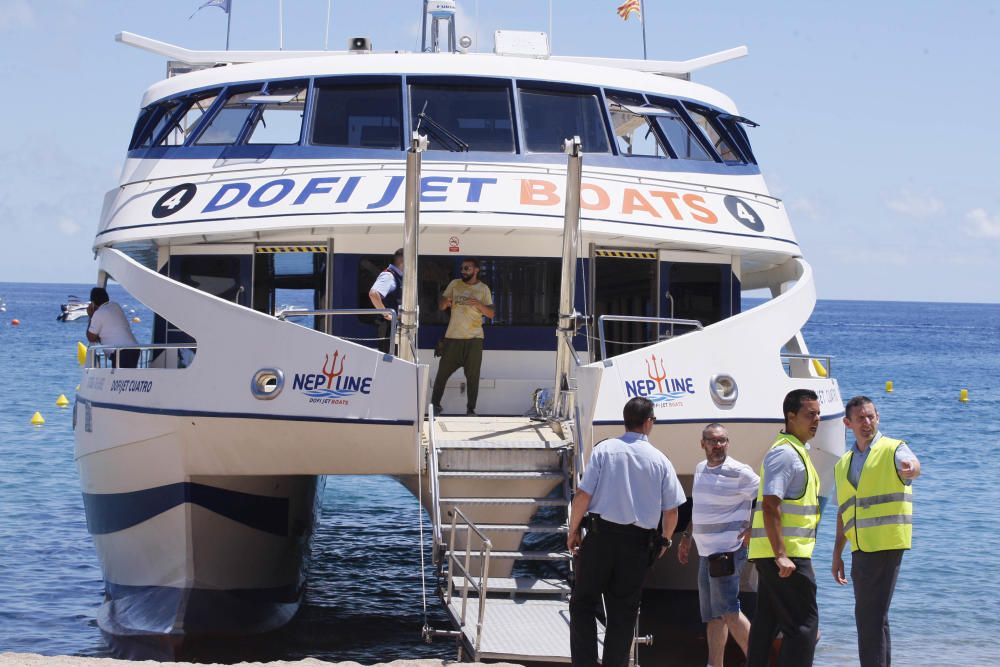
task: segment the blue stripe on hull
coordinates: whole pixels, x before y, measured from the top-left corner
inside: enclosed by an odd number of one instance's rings
[[[92,534],[107,534],[130,528],[184,503],[196,504],[252,528],[281,536],[288,535],[288,514],[289,502],[287,498],[256,495],[190,482],[181,482],[132,492],[104,494],[83,493],[88,531]]]

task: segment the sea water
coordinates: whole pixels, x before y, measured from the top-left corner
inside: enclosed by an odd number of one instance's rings
[[[804,334],[812,352],[834,355],[832,369],[845,399],[860,392],[876,400],[884,434],[907,440],[922,462],[923,474],[914,484],[914,549],[905,556],[891,614],[894,663],[901,665],[1000,664],[1000,648],[992,637],[1000,617],[1000,559],[990,527],[998,524],[1000,485],[994,472],[1000,420],[1000,305],[819,301]],[[0,651],[98,656],[111,655],[94,619],[104,596],[101,572],[86,526],[73,450],[70,410],[54,406],[59,393],[72,399],[80,375],[75,342],[85,340],[86,320],[56,322],[60,304],[72,293],[86,300],[88,286],[0,283],[8,311],[0,314]],[[302,610],[285,629],[258,639],[204,646],[198,659],[231,662],[313,657],[371,663],[401,658],[454,656],[451,643],[422,644],[419,631],[425,620],[421,578],[420,513],[417,501],[393,479],[374,477],[329,477],[323,498],[323,513],[316,534],[310,583]],[[814,564],[819,584],[821,638],[815,665],[835,666],[857,664],[852,590],[834,583],[829,569],[834,530],[832,511],[822,520]],[[110,296],[141,320],[133,326],[139,340],[149,340],[152,314],[112,284]],[[448,626],[431,589],[427,590],[427,621],[438,627]],[[28,421],[37,409],[47,422],[35,428]],[[962,388],[969,389],[970,402],[958,402]],[[891,395],[884,390],[888,379],[895,384]]]

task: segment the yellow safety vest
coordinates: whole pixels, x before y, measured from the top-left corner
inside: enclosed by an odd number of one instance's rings
[[[782,533],[786,554],[789,558],[811,558],[815,545],[816,531],[820,519],[819,496],[819,477],[804,446],[795,436],[781,432],[770,449],[784,445],[790,445],[804,462],[806,470],[806,485],[802,496],[796,499],[783,499],[780,506],[781,514]],[[762,463],[760,470],[760,482],[757,498],[757,505],[753,517],[749,550],[749,559],[775,558],[775,555],[764,528],[763,505],[763,491],[765,483],[765,471]]]
[[[879,551],[911,548],[912,530],[912,491],[910,486],[904,484],[897,471],[895,463],[896,451],[903,441],[883,436],[873,443],[858,480],[858,488],[853,487],[847,478],[855,448],[843,455],[836,465],[835,473],[839,511],[844,527],[844,531],[853,551],[875,552]]]

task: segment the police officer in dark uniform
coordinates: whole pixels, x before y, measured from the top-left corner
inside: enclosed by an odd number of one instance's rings
[[[378,309],[384,308],[398,311],[402,301],[403,281],[403,248],[399,248],[394,253],[392,262],[386,269],[381,272],[369,291],[369,298],[373,306]],[[377,349],[388,354],[390,347],[391,315],[385,314],[383,319],[378,322],[377,328],[379,340]]]
[[[645,575],[649,566],[669,548],[678,517],[678,508],[686,499],[674,469],[667,457],[647,441],[655,421],[653,402],[645,398],[636,397],[629,400],[623,411],[626,433],[618,438],[607,439],[596,445],[572,503],[567,547],[575,556],[575,581],[570,602],[571,655],[573,667],[596,667],[598,663],[596,619],[603,595],[607,612],[607,621],[602,666],[623,667],[627,664]],[[586,516],[587,537],[580,537]]]

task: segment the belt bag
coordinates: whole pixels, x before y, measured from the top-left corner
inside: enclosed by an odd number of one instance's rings
[[[708,562],[709,576],[715,578],[729,576],[735,574],[735,559],[736,551],[731,552],[724,552],[713,554],[708,556]]]

